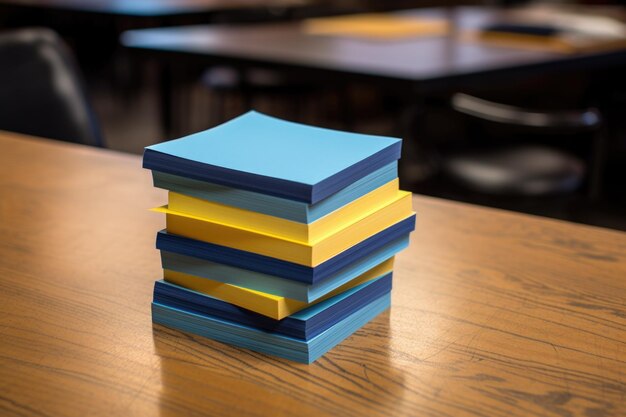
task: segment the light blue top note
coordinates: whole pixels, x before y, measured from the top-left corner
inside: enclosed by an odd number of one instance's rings
[[[179,139],[146,147],[150,150],[197,162],[227,169],[310,185],[314,185],[330,177],[379,152],[398,144],[401,140],[394,138],[343,132],[285,121],[256,112],[252,111],[214,128]]]

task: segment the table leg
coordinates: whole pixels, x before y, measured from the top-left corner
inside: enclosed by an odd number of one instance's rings
[[[170,139],[173,135],[173,117],[174,119],[172,101],[173,81],[171,64],[162,62],[158,64],[159,66],[159,108],[161,125],[163,136]]]
[[[421,100],[416,100],[406,104],[398,122],[402,139],[402,156],[399,162],[399,174],[400,184],[402,188],[410,191],[419,191],[419,185],[433,175],[435,171],[435,167],[433,149],[427,145],[427,140],[419,133],[425,131],[421,127],[425,122],[425,116],[424,111],[426,104]]]

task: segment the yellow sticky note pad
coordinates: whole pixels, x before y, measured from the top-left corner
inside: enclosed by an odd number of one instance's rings
[[[324,35],[343,36],[372,39],[388,40],[411,37],[445,35],[449,29],[449,22],[444,19],[408,16],[395,14],[373,13],[344,16],[308,19],[303,22],[303,28],[306,33],[317,35]]]
[[[395,196],[389,203],[370,214],[353,223],[339,225],[317,241],[308,242],[290,239],[250,227],[241,227],[234,223],[208,221],[200,217],[171,210],[167,207],[161,207],[154,210],[166,213],[167,231],[173,234],[232,248],[255,253],[307,266],[314,267],[351,247],[393,225],[413,215],[411,193],[402,191],[397,191]]]
[[[309,243],[322,239],[338,229],[358,221],[364,218],[393,201],[397,196],[399,185],[399,180],[395,179],[312,223],[306,224],[288,220],[256,212],[201,199],[169,191],[169,210],[198,217],[208,221],[236,226],[242,228],[270,234],[283,238]]]
[[[219,299],[235,305],[278,320],[286,317],[312,305],[364,283],[384,275],[392,271],[394,258],[391,258],[354,279],[330,292],[323,297],[311,303],[304,302],[245,288],[171,270],[164,270],[164,279],[169,282]]]
[[[461,38],[466,41],[473,42],[478,42],[497,47],[526,49],[531,50],[567,54],[597,52],[626,48],[626,38],[603,38],[578,36],[570,37],[561,35],[547,36],[491,31],[466,31]]]

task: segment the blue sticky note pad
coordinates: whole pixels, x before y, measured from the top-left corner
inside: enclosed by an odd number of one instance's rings
[[[179,139],[147,147],[144,154],[144,167],[153,170],[299,201],[314,203],[331,195],[370,173],[400,158],[401,141],[395,138],[349,133],[299,124],[282,120],[251,111],[217,127]]]
[[[218,263],[309,284],[314,284],[330,278],[345,268],[368,257],[376,257],[378,251],[393,250],[394,241],[404,238],[415,228],[415,214],[366,239],[322,263],[314,267],[310,267],[254,253],[200,241],[169,233],[164,230],[157,233],[156,248],[164,252],[168,252]],[[390,257],[394,253],[388,252]]]
[[[397,162],[395,161],[360,179],[332,195],[314,204],[309,204],[302,202],[220,185],[205,181],[201,181],[156,171],[152,171],[154,186],[190,196],[226,205],[257,212],[301,223],[311,223],[340,208],[397,178]]]
[[[308,284],[300,281],[292,280],[248,270],[206,260],[163,251],[161,255],[163,268],[191,275],[263,292],[308,303],[312,302],[341,286],[351,281],[362,274],[386,261],[408,246],[409,240],[408,235],[402,238],[396,239],[370,255],[356,260],[329,277],[313,284]]]
[[[166,306],[203,315],[225,320],[259,329],[300,339],[309,340],[381,296],[390,292],[392,284],[392,274],[390,273],[371,281],[366,282],[344,292],[298,312],[281,320],[276,320],[220,300],[216,298],[163,281],[156,281],[154,289],[154,302]]]
[[[214,316],[195,313],[155,302],[152,303],[152,317],[153,323],[160,324],[168,327],[195,334],[222,342],[304,363],[311,363],[348,337],[381,313],[390,307],[390,293],[387,293],[349,315],[315,336],[307,340],[299,339],[218,318]]]

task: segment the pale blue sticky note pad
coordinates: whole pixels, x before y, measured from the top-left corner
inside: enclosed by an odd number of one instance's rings
[[[400,155],[400,139],[344,132],[299,124],[282,120],[251,111],[217,127],[179,139],[158,144],[147,147],[144,156],[144,167],[154,170],[251,190],[309,202],[320,200],[374,171],[398,159]]]

